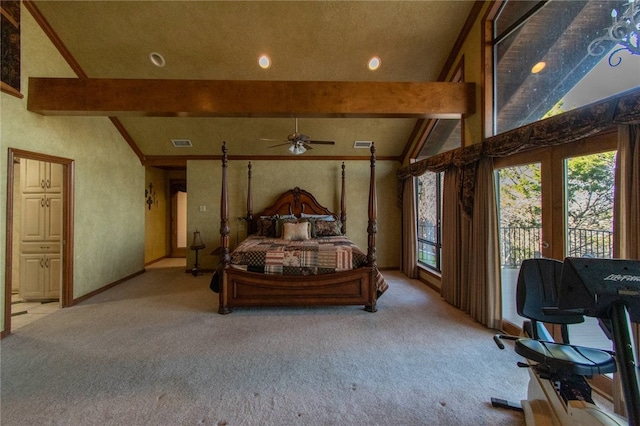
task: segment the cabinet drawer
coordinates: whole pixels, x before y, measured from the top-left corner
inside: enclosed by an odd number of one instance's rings
[[[61,249],[61,244],[58,242],[46,242],[42,242],[24,243],[21,244],[21,253],[34,253],[36,254],[41,253],[60,253]]]

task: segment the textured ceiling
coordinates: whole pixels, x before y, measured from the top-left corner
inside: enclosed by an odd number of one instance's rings
[[[93,78],[255,80],[331,81],[436,81],[473,6],[473,1],[216,1],[35,1],[37,7],[87,76]],[[287,147],[267,148],[273,143],[257,140],[261,138],[283,139],[296,128],[294,118],[168,118],[120,117],[121,123],[145,156],[204,155],[219,155],[221,140],[227,140],[230,155],[288,155]],[[374,140],[380,156],[400,157],[415,125],[416,119],[322,118],[300,118],[299,131],[315,139],[336,140],[336,146],[317,146],[304,156],[362,156],[364,151],[353,149],[354,140]],[[382,59],[382,67],[373,73],[366,68],[367,61],[375,54]],[[170,138],[192,139],[194,148],[173,148]],[[273,65],[265,71],[258,67],[257,60],[260,54],[269,54]],[[148,55],[158,51],[167,61],[161,69],[152,64]]]

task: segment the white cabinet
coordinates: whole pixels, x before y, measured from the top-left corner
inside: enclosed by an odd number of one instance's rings
[[[47,241],[60,241],[62,233],[62,205],[61,194],[35,193],[22,194],[21,235],[22,242]]]
[[[55,192],[60,193],[62,189],[63,174],[62,171],[63,167],[61,164],[45,162],[28,159],[22,159],[20,165],[21,176],[20,179],[22,193],[26,193]]]
[[[63,222],[62,211],[62,165],[34,160],[25,159],[20,162],[20,186],[21,190],[20,219],[20,276],[19,290],[22,300],[47,300],[59,298],[61,279],[61,242]]]
[[[58,299],[60,291],[61,271],[61,259],[60,254],[46,253],[36,254],[22,253],[20,260],[20,295],[23,300],[41,300]]]

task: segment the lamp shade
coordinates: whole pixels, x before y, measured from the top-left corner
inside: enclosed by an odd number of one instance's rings
[[[201,236],[199,231],[195,230],[192,243],[190,247],[191,250],[198,250],[203,249],[206,247],[202,240]]]

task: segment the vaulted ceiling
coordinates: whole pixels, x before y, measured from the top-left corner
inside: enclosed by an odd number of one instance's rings
[[[211,80],[301,82],[436,82],[474,5],[474,1],[33,1],[41,16],[66,48],[84,77],[95,79],[152,79],[158,81],[158,90],[165,90],[161,80]],[[366,112],[361,115],[305,113],[296,110],[296,103],[305,104],[308,93],[289,93],[285,99],[293,105],[282,114],[239,114],[235,116],[179,114],[132,114],[126,111],[114,111],[108,114],[139,151],[140,158],[154,158],[156,165],[177,163],[170,158],[219,155],[222,141],[227,141],[230,155],[297,158],[290,155],[286,146],[269,148],[276,143],[259,140],[265,138],[285,141],[295,128],[295,117],[299,116],[298,130],[314,139],[335,141],[336,145],[316,145],[304,157],[356,157],[366,155],[366,151],[353,148],[355,141],[375,141],[379,157],[400,158],[420,117],[408,115],[396,117]],[[242,103],[265,97],[255,92],[237,92]],[[268,54],[273,64],[267,70],[258,67],[258,56]],[[175,148],[170,139],[190,139],[193,148]],[[166,64],[161,68],[153,64],[149,55],[154,52],[162,55]],[[373,55],[381,58],[381,67],[374,72],[366,64]]]

